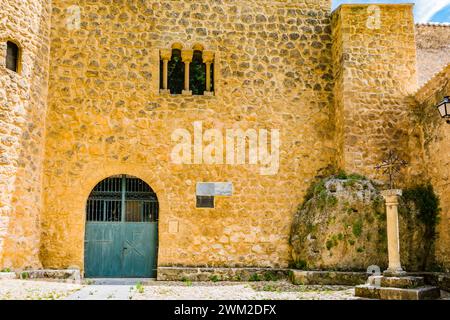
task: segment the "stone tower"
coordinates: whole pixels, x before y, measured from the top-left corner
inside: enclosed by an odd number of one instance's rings
[[[39,266],[40,219],[42,198],[42,183],[46,106],[48,83],[49,38],[51,7],[51,0],[25,0],[21,1],[3,0],[0,11],[0,77],[0,269],[8,267],[23,268]],[[17,73],[5,68],[6,41],[12,41],[20,47],[21,62]]]
[[[416,71],[416,52],[413,8],[413,4],[395,5],[349,5],[341,5],[333,14],[333,58],[335,85],[334,93],[336,116],[336,142],[338,149],[338,166],[348,172],[357,172],[374,177],[374,167],[390,148],[407,150],[409,122],[407,96],[417,90],[418,83]],[[409,159],[407,153],[401,156]]]

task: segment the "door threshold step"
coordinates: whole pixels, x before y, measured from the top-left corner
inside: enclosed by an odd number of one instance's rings
[[[155,282],[157,278],[85,278],[83,282],[84,284],[95,285],[121,285],[134,286],[140,283],[143,285],[145,285],[151,282]]]

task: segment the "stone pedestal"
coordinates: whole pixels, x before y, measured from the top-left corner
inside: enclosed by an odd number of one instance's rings
[[[355,296],[368,299],[395,300],[431,300],[440,298],[440,290],[438,287],[426,285],[423,277],[405,276],[400,277],[370,276],[367,284],[358,286],[355,287]]]
[[[402,191],[394,189],[392,190],[386,190],[382,192],[382,195],[385,200],[386,205],[387,225],[388,254],[389,262],[388,269],[384,273],[385,276],[402,276],[407,274],[401,267],[400,252],[399,230],[398,213],[398,197],[402,195]]]
[[[365,285],[356,286],[355,291],[355,296],[363,298],[389,300],[415,300],[436,299],[440,298],[440,288],[426,285],[423,277],[408,276],[401,266],[400,255],[399,227],[398,216],[398,197],[402,195],[401,190],[384,190],[382,195],[386,203],[387,225],[388,254],[389,262],[388,270],[384,271],[383,276],[371,276]]]

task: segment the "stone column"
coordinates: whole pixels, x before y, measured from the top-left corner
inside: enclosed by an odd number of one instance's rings
[[[163,82],[163,87],[160,91],[161,94],[170,94],[170,90],[168,88],[168,64],[171,59],[172,51],[173,50],[168,49],[164,49],[160,51],[160,55],[163,62]]]
[[[182,92],[183,95],[192,95],[192,91],[189,90],[190,72],[190,63],[192,62],[193,56],[193,50],[182,50],[181,55],[182,56],[182,60],[185,64],[185,72],[184,89]]]
[[[398,197],[402,195],[402,190],[386,190],[382,192],[382,195],[385,200],[386,205],[387,223],[388,256],[389,260],[389,265],[388,269],[384,273],[384,275],[389,276],[399,276],[407,273],[401,268],[400,253],[399,231],[398,212]]]
[[[211,90],[211,66],[213,62],[214,58],[214,52],[210,51],[203,51],[203,62],[205,63],[206,67],[206,89],[204,94],[207,95],[213,95],[213,93]]]

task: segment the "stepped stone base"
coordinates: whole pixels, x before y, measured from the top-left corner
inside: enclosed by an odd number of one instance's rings
[[[381,286],[383,287],[400,288],[408,289],[421,287],[425,286],[425,282],[423,277],[382,277],[381,280]]]
[[[373,299],[390,300],[432,300],[440,298],[440,292],[439,288],[435,287],[427,286],[422,287],[413,289],[395,288],[386,288],[367,285],[364,285],[355,287],[355,296],[363,298]]]
[[[400,277],[373,276],[369,278],[368,283],[364,285],[356,286],[355,291],[355,296],[363,298],[387,300],[431,300],[440,298],[440,290],[438,287],[430,286],[426,286],[423,277],[404,276]]]

